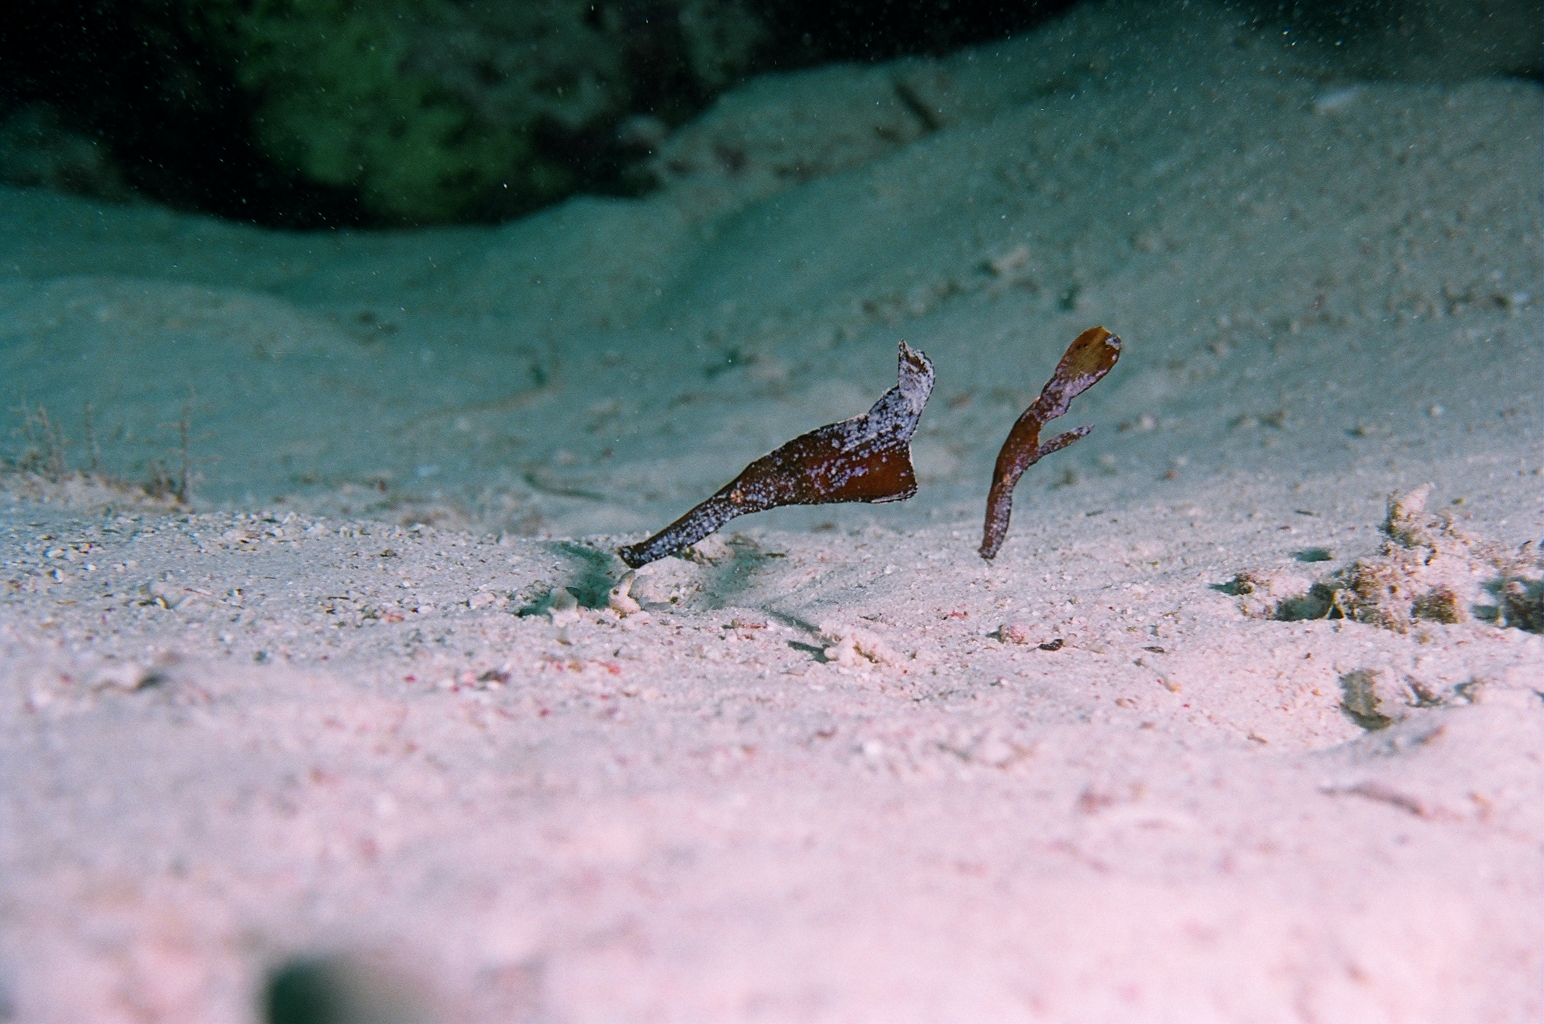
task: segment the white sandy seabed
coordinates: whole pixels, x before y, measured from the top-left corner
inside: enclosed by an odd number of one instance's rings
[[[1537,83],[1491,79],[1436,86],[1340,80],[1199,4],[1177,20],[1152,24],[1094,5],[1033,36],[934,62],[827,70],[749,83],[666,145],[667,188],[643,200],[582,199],[501,229],[294,236],[17,190],[0,194],[0,372],[10,428],[46,407],[77,469],[92,455],[80,422],[89,401],[100,469],[139,479],[157,457],[180,472],[175,424],[191,392],[192,512],[81,477],[0,476],[0,1020],[248,1022],[308,983],[344,1005],[340,1021],[1535,1021],[1544,1015],[1544,651],[1533,540],[1541,536],[1541,100]],[[736,521],[691,559],[669,558],[623,580],[614,546],[660,527],[783,439],[863,410],[891,384],[900,337],[934,359],[939,383],[913,446],[923,490],[906,504],[785,510]],[[1067,342],[1096,322],[1124,338],[1122,362],[1060,422],[1097,430],[1027,474],[1007,546],[992,565],[975,555],[992,457]],[[1387,498],[1432,482],[1424,501],[1406,499],[1386,534]]]

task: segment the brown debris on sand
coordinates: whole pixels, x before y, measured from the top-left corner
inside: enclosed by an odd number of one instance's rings
[[[1457,626],[1478,619],[1531,632],[1544,632],[1544,558],[1532,542],[1514,550],[1476,537],[1460,527],[1451,513],[1427,511],[1426,504],[1434,485],[1427,484],[1389,496],[1380,549],[1309,585],[1290,571],[1255,569],[1242,571],[1220,589],[1240,598],[1240,609],[1250,617],[1284,620],[1343,619],[1407,634],[1423,622]]]
[[[1093,327],[1080,334],[1067,349],[1040,395],[1014,424],[998,455],[988,499],[982,545],[979,550],[983,558],[992,560],[1000,548],[1009,527],[1013,490],[1023,473],[1043,457],[1061,449],[1089,433],[1093,426],[1082,426],[1056,436],[1042,445],[1038,439],[1045,423],[1066,413],[1071,401],[1096,383],[1115,365],[1121,350],[1121,339],[1102,327]]]
[[[1429,512],[1425,506],[1433,485],[1425,484],[1407,492],[1390,495],[1383,531],[1387,539],[1378,553],[1361,559],[1314,589],[1327,601],[1327,617],[1341,617],[1404,633],[1420,621],[1454,624],[1470,621],[1484,580],[1490,579],[1499,591],[1493,621],[1498,625],[1534,629],[1539,625],[1532,606],[1538,603],[1537,559],[1529,546],[1515,553],[1474,537],[1458,527],[1452,516]]]
[[[900,342],[898,381],[866,414],[826,426],[799,436],[750,464],[738,477],[659,533],[643,542],[618,549],[623,562],[634,569],[684,549],[711,534],[733,517],[787,505],[855,502],[877,503],[910,499],[918,487],[909,445],[933,386],[934,370],[927,356]]]

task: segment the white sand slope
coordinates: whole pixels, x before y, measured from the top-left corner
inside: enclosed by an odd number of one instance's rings
[[[304,957],[359,1017],[496,1021],[813,1020],[1530,1021],[1543,1016],[1544,647],[1538,610],[1541,509],[1541,94],[1537,83],[1481,80],[1443,87],[1349,81],[1200,5],[1164,24],[1093,5],[1037,35],[947,59],[758,81],[682,132],[661,156],[669,186],[645,200],[581,200],[499,229],[287,237],[144,208],[102,208],[30,191],[0,192],[0,380],[11,430],[41,404],[64,428],[69,465],[85,466],[88,401],[103,467],[132,479],[180,462],[175,424],[192,392],[193,510],[175,510],[82,478],[0,477],[0,1020],[255,1021],[273,971]],[[738,520],[698,553],[625,576],[614,547],[662,526],[782,440],[865,409],[889,387],[899,338],[931,356],[939,379],[914,445],[922,493],[904,504],[790,509]],[[974,554],[996,447],[1074,335],[1099,322],[1125,339],[1121,363],[1055,426],[1097,429],[1025,476],[1007,544],[993,564]],[[1435,485],[1383,532],[1389,493]]]

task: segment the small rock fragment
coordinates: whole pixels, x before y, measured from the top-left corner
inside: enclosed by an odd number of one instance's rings
[[[567,588],[559,587],[551,591],[545,601],[545,611],[553,625],[564,626],[575,621],[581,616],[577,599]]]
[[[999,630],[998,635],[1003,642],[1019,645],[1030,645],[1036,642],[1028,626],[1024,624],[1015,622],[1002,625]]]
[[[100,666],[93,675],[91,684],[94,689],[115,689],[132,692],[153,683],[156,677],[153,671],[133,661],[109,661]]]
[[[898,666],[903,660],[893,652],[883,639],[870,631],[859,628],[843,628],[838,630],[825,630],[826,634],[835,641],[822,652],[828,661],[846,667],[866,667],[870,665]]]
[[[723,538],[716,534],[711,534],[686,548],[682,554],[689,560],[705,564],[715,563],[731,556],[733,552]]]
[[[631,594],[632,587],[637,578],[636,572],[628,571],[608,593],[607,605],[620,616],[625,617],[642,611],[642,606]]]
[[[1378,730],[1409,717],[1414,709],[1445,706],[1453,702],[1455,690],[1440,683],[1407,675],[1397,676],[1388,669],[1364,668],[1345,674],[1339,679],[1343,693],[1342,706],[1348,716],[1365,729]],[[1474,699],[1466,690],[1461,690],[1472,703]]]

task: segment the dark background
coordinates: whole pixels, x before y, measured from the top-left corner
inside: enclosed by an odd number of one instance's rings
[[[252,138],[253,101],[235,82],[227,59],[212,50],[185,21],[190,0],[11,0],[0,23],[0,119],[26,108],[37,132],[82,140],[95,149],[83,170],[57,172],[45,181],[10,180],[110,199],[140,198],[247,222],[291,228],[389,224],[352,190],[320,184],[273,160]],[[1260,25],[1278,25],[1333,47],[1359,41],[1364,73],[1394,77],[1461,77],[1476,60],[1479,73],[1540,75],[1537,0],[1472,4],[1255,0],[1238,9]],[[834,61],[874,62],[906,55],[932,55],[1030,30],[1074,6],[1076,0],[983,3],[958,0],[859,0],[814,4],[788,0],[755,0],[743,5],[765,28],[763,40],[736,78]],[[668,130],[709,104],[715,95],[678,68],[679,49],[659,33],[671,20],[648,0],[611,0],[606,10],[637,43],[629,48],[625,72],[633,78],[629,114],[654,116]],[[606,193],[636,192],[648,185],[637,172],[648,152],[618,141],[615,118],[603,131],[543,135],[538,144],[576,170],[576,189]],[[464,220],[504,220],[510,209],[457,217]]]

